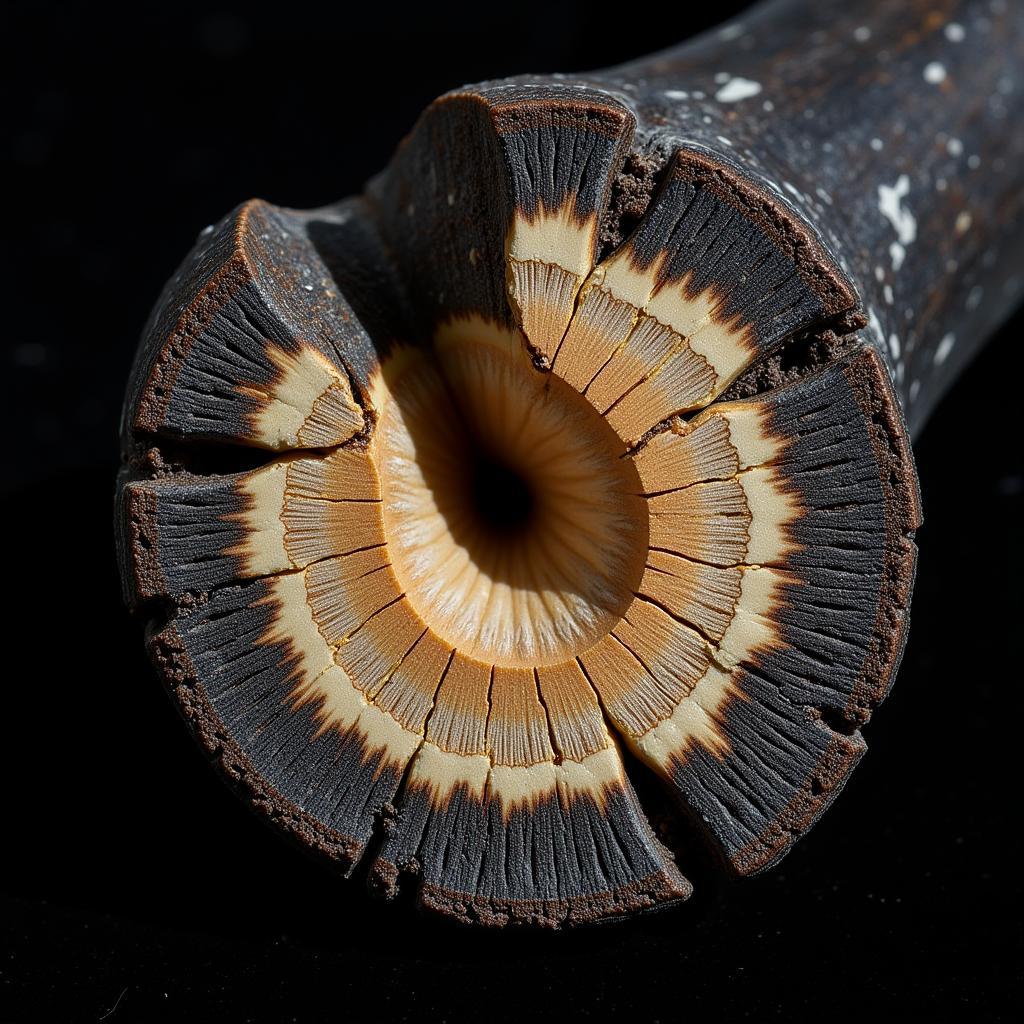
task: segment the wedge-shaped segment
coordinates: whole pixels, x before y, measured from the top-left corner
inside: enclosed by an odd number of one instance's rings
[[[347,873],[361,857],[382,807],[394,800],[406,766],[422,737],[402,726],[390,715],[368,703],[343,670],[336,665],[305,603],[302,576],[292,574],[224,589],[188,613],[182,613],[151,639],[151,651],[203,743],[220,758],[254,803],[272,815],[275,824],[332,857]]]
[[[378,361],[374,338],[383,344],[403,328],[404,307],[397,281],[387,309],[363,300],[356,279],[370,268],[386,282],[394,278],[362,200],[350,200],[335,208],[305,213],[286,211],[255,200],[245,204],[201,236],[195,248],[166,289],[144,333],[129,389],[126,425],[134,432],[275,449],[316,448],[341,444],[366,426],[360,393]]]
[[[688,897],[690,888],[649,828],[626,776],[615,744],[605,727],[596,697],[577,665],[547,666],[537,671],[478,667],[464,660],[445,677],[423,748],[417,753],[371,878],[386,895],[397,893],[403,873],[418,876],[420,904],[461,920],[495,924],[531,922],[549,926],[600,919],[656,907]],[[434,728],[434,720],[456,706],[478,710],[461,729]]]
[[[592,272],[582,289],[575,314],[553,359],[554,371],[593,401],[626,444],[634,444],[650,429],[674,414],[699,409],[717,397],[742,370],[796,331],[852,308],[854,300],[849,288],[815,242],[780,205],[732,170],[730,188],[724,189],[722,169],[711,155],[683,149],[678,150],[648,211],[626,243]],[[802,248],[793,246],[793,237],[803,238]]]
[[[230,582],[301,568],[314,561],[384,544],[379,484],[375,468],[363,449],[344,448],[322,455],[282,458],[254,471],[211,477],[174,477],[126,482],[119,498],[119,531],[125,591],[131,603],[159,597],[177,598],[189,592],[200,592]]]
[[[599,219],[608,203],[612,182],[625,157],[635,125],[632,113],[607,95],[580,88],[547,88],[541,91],[524,88],[511,95],[494,93],[492,108],[511,183],[513,210],[507,237],[507,267],[509,299],[530,345],[545,362],[553,357],[572,316],[577,292],[594,265],[597,251]]]
[[[380,203],[386,231],[396,242],[396,254],[410,282],[428,333],[446,318],[471,315],[511,325],[510,313],[541,360],[550,360],[569,322],[578,291],[597,255],[599,221],[607,205],[614,176],[625,158],[636,121],[630,111],[610,95],[581,87],[525,85],[463,89],[439,98],[422,116],[387,173],[371,186]]]

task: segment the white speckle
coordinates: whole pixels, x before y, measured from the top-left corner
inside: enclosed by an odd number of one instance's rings
[[[733,144],[728,138],[718,135],[720,136],[716,136],[717,140],[723,144],[731,147]]]
[[[976,154],[972,154],[967,161],[968,167],[971,169],[977,169],[981,164],[981,160],[980,156]]]
[[[954,157],[958,157],[962,155],[963,151],[963,147],[962,143],[959,139],[952,137],[947,142],[946,146],[948,154]]]
[[[870,144],[871,149],[877,152],[882,150],[884,145],[882,139],[876,137],[871,139]]]
[[[887,304],[892,305],[894,301],[894,295],[891,285],[885,284],[883,291],[884,298]]]
[[[726,83],[730,80],[731,76],[728,72],[719,72],[715,74],[714,79],[715,83],[720,85]]]
[[[877,264],[874,269],[874,276],[878,282],[882,282],[885,277],[885,271],[883,267]]]
[[[711,124],[713,119],[708,115],[704,115],[702,118],[703,123],[707,124]]]
[[[946,179],[941,177],[936,179],[935,187],[938,192],[945,192],[948,186]]]
[[[803,199],[802,193],[794,186],[788,182],[783,182],[783,188],[800,201]]]
[[[764,111],[771,113],[775,108],[773,102],[767,99],[762,105]]]
[[[899,360],[901,351],[900,340],[897,334],[893,333],[889,337],[889,346],[894,360]]]
[[[961,235],[967,232],[971,228],[972,218],[971,213],[965,210],[960,212],[956,218],[955,227],[956,233]]]
[[[817,187],[815,190],[817,195],[825,202],[832,205],[832,198],[828,192],[821,187]]]
[[[702,91],[696,89],[692,94],[695,99],[702,100],[706,98],[706,94]]]
[[[908,175],[904,174],[899,177],[894,186],[878,185],[878,209],[889,220],[897,234],[898,241],[904,247],[912,243],[916,237],[916,220],[908,208],[902,203],[902,199],[909,194],[910,182]]]
[[[899,242],[894,242],[890,244],[889,250],[892,262],[892,270],[899,271],[905,259],[906,251],[904,247]]]
[[[718,33],[720,39],[727,41],[738,38],[744,31],[743,23],[736,23],[725,26]]]
[[[311,292],[315,289],[314,288],[313,285],[307,284],[306,283],[303,287],[306,291]]]
[[[945,268],[947,273],[952,274],[956,272],[959,265],[956,259],[952,258],[946,261]]]
[[[984,294],[984,289],[980,286],[975,285],[971,290],[968,295],[965,306],[969,310],[975,310],[980,304]]]
[[[210,224],[205,227],[201,232],[200,237],[206,236],[210,234],[214,231],[214,225]]]
[[[958,43],[963,41],[966,34],[962,25],[957,22],[949,22],[944,29],[944,33],[947,39],[951,42]]]
[[[946,79],[947,75],[945,67],[940,62],[931,62],[924,67],[923,76],[926,82],[930,84],[940,84]]]
[[[761,83],[740,77],[736,77],[729,80],[716,92],[715,97],[719,102],[735,102],[758,95],[762,90]],[[715,80],[718,81],[718,75]]]
[[[689,93],[682,90],[666,90],[663,95],[668,99],[675,101],[680,100],[684,100],[689,98]]]
[[[941,365],[947,359],[955,344],[956,338],[954,333],[947,333],[941,340],[935,352],[934,359],[935,365]]]
[[[455,202],[455,194],[452,192],[447,192],[447,203],[449,207],[454,206]]]
[[[874,337],[880,343],[884,343],[884,334],[880,323],[874,309],[872,307],[869,311],[869,318],[868,329]]]
[[[915,401],[920,390],[921,383],[919,379],[915,379],[911,383],[909,391],[909,398],[911,402]]]
[[[863,43],[871,39],[871,29],[867,26],[859,26],[853,31],[853,36],[856,41]]]

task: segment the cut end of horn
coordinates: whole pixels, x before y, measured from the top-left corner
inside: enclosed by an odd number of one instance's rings
[[[788,385],[733,402],[720,399],[731,381],[796,335],[825,329],[854,304],[852,290],[807,229],[726,162],[681,147],[667,164],[640,224],[603,260],[598,240],[633,139],[634,115],[616,99],[591,89],[523,86],[461,91],[435,103],[364,200],[304,214],[249,203],[204,237],[154,312],[128,392],[129,464],[120,483],[119,538],[125,589],[137,610],[156,619],[149,645],[158,668],[207,747],[224,751],[254,805],[349,871],[378,837],[369,876],[385,896],[415,878],[422,906],[468,923],[560,926],[635,913],[686,899],[691,887],[651,828],[627,774],[621,744],[661,779],[694,825],[692,842],[709,843],[730,870],[746,875],[776,861],[837,793],[865,747],[857,730],[885,694],[902,654],[920,514],[911,456],[891,386],[872,349],[859,346]],[[143,452],[171,444],[183,468],[168,473]]]

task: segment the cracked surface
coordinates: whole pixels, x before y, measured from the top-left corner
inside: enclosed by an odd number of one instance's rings
[[[691,888],[650,828],[623,765],[622,743],[658,776],[726,866],[747,874],[778,860],[836,794],[864,749],[857,728],[884,695],[902,650],[919,512],[911,459],[886,376],[875,355],[848,339],[782,359],[779,347],[851,316],[851,290],[802,225],[705,153],[627,157],[634,119],[615,99],[589,89],[503,87],[442,98],[371,190],[373,198],[303,215],[248,203],[200,243],[153,316],[128,395],[128,469],[120,488],[120,547],[127,599],[143,612],[174,609],[154,626],[150,652],[202,742],[275,822],[349,871],[362,861],[385,896],[416,877],[421,905],[469,922],[556,925],[617,916],[685,899]],[[273,450],[232,472],[168,470],[160,447],[215,468],[225,443]]]

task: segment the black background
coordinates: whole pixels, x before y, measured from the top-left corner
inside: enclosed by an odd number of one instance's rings
[[[339,882],[272,834],[219,784],[185,731],[143,656],[140,629],[120,607],[111,524],[120,399],[138,332],[159,289],[202,228],[249,195],[304,208],[359,190],[434,95],[465,82],[526,71],[580,70],[614,64],[671,43],[745,6],[725,2],[697,11],[624,4],[625,21],[616,25],[582,2],[399,7],[382,3],[317,10],[301,4],[154,7],[128,17],[90,6],[33,5],[5,17],[6,162],[3,329],[5,604],[2,741],[4,767],[0,1020],[226,1020],[427,1019],[626,1015],[642,1020],[837,1019],[895,1013],[942,1019],[1004,1020],[1022,979],[1019,886],[1020,747],[1021,525],[1024,483],[1020,424],[1021,316],[1007,326],[963,376],[916,444],[926,515],[910,643],[895,693],[866,731],[871,750],[833,810],[773,873],[731,886],[699,878],[701,896],[677,912],[571,934],[479,934],[437,924],[367,898],[359,881]]]

